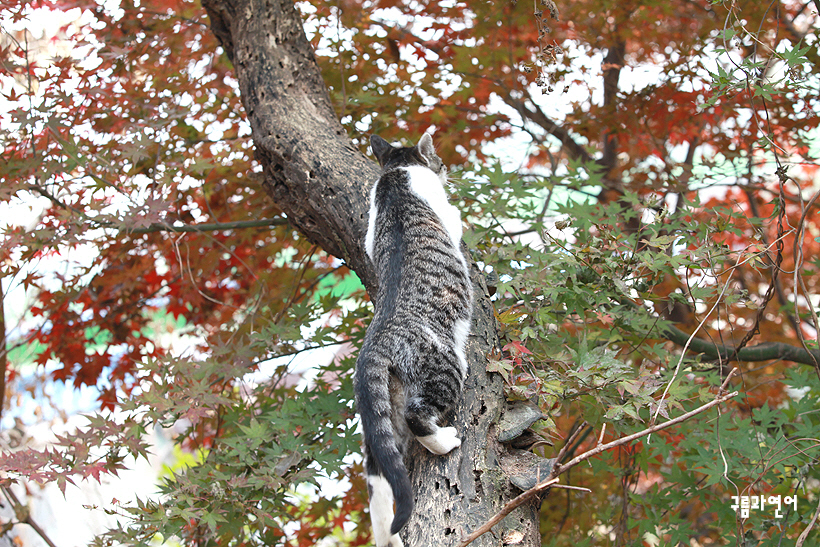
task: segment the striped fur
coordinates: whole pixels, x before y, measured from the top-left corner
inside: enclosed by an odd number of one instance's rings
[[[363,426],[366,470],[376,547],[403,547],[398,533],[410,517],[413,507],[413,494],[403,459],[406,447],[413,435],[432,453],[444,454],[461,445],[455,427],[440,427],[439,422],[458,401],[466,372],[465,345],[470,326],[472,289],[466,261],[460,250],[461,222],[458,210],[448,203],[443,185],[447,171],[434,151],[431,136],[424,134],[416,147],[396,148],[377,136],[371,137],[371,146],[384,171],[372,189],[366,250],[375,267],[379,283],[375,315],[368,329],[356,364],[355,383],[357,405]],[[395,499],[396,512],[393,516],[392,503]]]

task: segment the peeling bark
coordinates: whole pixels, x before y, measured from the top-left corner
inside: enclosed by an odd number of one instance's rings
[[[278,207],[305,237],[346,262],[359,275],[371,295],[376,293],[376,279],[362,245],[367,226],[369,187],[378,177],[378,166],[359,152],[352,144],[335,115],[299,16],[291,0],[203,0],[214,32],[233,61],[247,115],[252,128],[257,158],[264,168],[265,188]],[[462,447],[443,457],[430,454],[416,443],[411,447],[407,462],[416,496],[416,510],[402,534],[406,547],[444,547],[458,544],[463,537],[480,526],[520,492],[505,475],[500,462],[513,460],[521,454],[496,441],[495,429],[505,403],[501,377],[486,372],[486,355],[497,343],[497,332],[493,311],[482,275],[473,267],[472,277],[476,291],[473,328],[467,348],[470,369],[462,405],[452,419],[464,438]],[[541,545],[538,529],[538,499],[513,512],[493,530],[472,543],[477,547],[501,545],[508,532],[519,531],[524,537],[514,545],[531,546]]]

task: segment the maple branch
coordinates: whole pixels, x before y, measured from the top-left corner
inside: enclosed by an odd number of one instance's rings
[[[802,267],[804,256],[802,247],[805,234],[805,220],[811,205],[817,201],[820,196],[820,189],[809,199],[808,206],[803,207],[803,211],[800,220],[798,224],[793,246],[793,255],[795,260],[794,277],[794,286],[795,300],[794,305],[795,315],[799,318],[797,299],[795,295],[799,294],[798,286],[807,297],[807,305],[812,318],[814,322],[815,335],[819,347],[820,345],[820,321],[809,296],[811,294],[805,284],[802,274]],[[803,336],[802,331],[798,330],[797,335],[803,347],[806,351],[811,351]],[[820,361],[816,357],[813,364],[818,375],[820,378]],[[780,216],[784,214],[783,209],[785,209],[781,199],[781,209]]]
[[[165,19],[171,18],[191,23],[192,24],[200,26],[204,28],[209,28],[208,24],[195,19],[185,17],[175,14],[164,13],[156,11],[143,9],[141,12],[147,14],[153,15],[158,17],[167,18]]]
[[[762,184],[750,184],[742,182],[727,182],[725,183],[716,183],[708,185],[709,188],[738,188],[744,191],[748,189],[765,192],[776,195],[779,193],[779,190],[774,190]],[[783,199],[792,203],[801,203],[801,199],[796,196],[786,194]],[[820,165],[816,162],[801,162],[799,165],[815,166]],[[812,208],[820,210],[820,203],[816,202],[811,205]],[[705,188],[708,186],[703,186],[692,189],[695,190],[700,190]]]
[[[780,342],[767,342],[740,349],[726,345],[718,344],[696,337],[692,337],[688,349],[693,352],[704,355],[710,359],[718,359],[722,361],[761,361],[779,359],[814,366],[815,360],[820,361],[820,350],[814,349],[808,350],[804,348]],[[691,336],[675,326],[661,326],[659,334],[663,337],[681,346],[685,345]]]
[[[43,188],[38,184],[29,185],[28,190],[35,192],[46,198],[56,206],[65,210],[68,210],[86,219],[91,220],[89,216],[84,212],[63,202]]]
[[[442,55],[442,48],[438,47],[431,41],[424,40],[403,26],[393,25],[386,21],[380,20],[381,19],[370,18],[369,21],[375,25],[380,27],[388,33],[388,40],[390,37],[389,35],[392,30],[405,38],[409,38],[415,46],[429,50],[440,56]]]
[[[46,533],[31,517],[29,508],[21,503],[17,497],[8,485],[2,484],[0,487],[11,505],[18,523],[29,525],[43,540],[49,547],[56,547],[55,543],[50,539]]]
[[[781,307],[784,311],[789,304],[781,281],[773,270],[772,277],[772,283],[774,286],[776,295]],[[743,190],[747,197],[751,214],[755,217],[762,218],[760,213],[755,194],[750,187],[744,187]],[[795,316],[785,311],[784,314],[794,330],[797,332],[800,328],[799,323],[800,321],[799,316]],[[770,244],[769,239],[764,229],[757,232],[759,234],[763,243],[767,248]],[[748,179],[751,180],[751,175],[752,167],[750,162]],[[771,267],[775,268],[774,261],[770,259],[771,263]],[[781,202],[784,196],[781,191],[780,196]]]
[[[530,101],[534,109],[530,109],[522,100],[514,98],[508,90],[503,97],[504,102],[517,111],[522,118],[530,121],[541,127],[544,131],[551,135],[560,141],[563,149],[567,151],[568,156],[575,160],[580,161],[587,165],[596,163],[595,161],[586,149],[573,138],[565,127],[557,123],[547,116],[541,108],[534,101]]]
[[[4,295],[2,287],[2,278],[0,278],[0,340],[3,342],[0,342],[0,420],[2,417],[4,408],[6,385],[6,375],[8,363],[8,353],[6,348],[7,342],[5,320]]]
[[[738,395],[737,391],[723,395],[719,395],[729,382],[724,381],[715,399],[693,410],[661,424],[657,424],[634,434],[628,435],[606,444],[599,444],[594,448],[577,456],[565,464],[559,464],[560,458],[572,439],[572,436],[560,451],[548,478],[529,489],[506,504],[503,508],[484,524],[462,540],[458,547],[465,547],[489,530],[515,509],[537,494],[556,484],[559,480],[559,475],[585,460],[606,451],[667,428],[682,422]]]
[[[264,227],[284,225],[290,221],[284,217],[273,217],[275,218],[217,223],[208,223],[192,225],[174,226],[163,223],[153,223],[146,227],[138,228],[124,228],[121,230],[131,234],[143,234],[159,232],[170,232],[174,233],[193,232],[202,232]]]
[[[532,107],[528,106],[523,99],[514,97],[511,88],[502,81],[494,78],[489,77],[485,74],[479,74],[456,70],[452,72],[461,76],[490,82],[497,88],[496,92],[506,104],[518,112],[524,122],[530,121],[561,142],[562,150],[566,150],[568,156],[587,165],[598,164],[585,147],[577,142],[570,133],[568,129],[552,120],[540,107],[534,99],[530,92],[529,97],[529,102]],[[526,131],[535,138],[531,132],[522,127]]]
[[[720,395],[713,400],[695,409],[668,421],[648,428],[634,434],[628,435],[611,442],[596,447],[574,458],[565,464],[556,464],[551,473],[557,476],[568,470],[578,464],[600,453],[615,447],[619,446],[682,422],[738,395],[738,390],[724,395]]]
[[[666,325],[660,324],[658,335],[697,354],[705,355],[709,359],[715,359],[723,362],[742,361],[748,361],[752,362],[779,359],[807,365],[817,368],[816,363],[820,362],[820,349],[813,349],[795,346],[780,342],[766,342],[749,347],[736,347],[716,343],[696,337],[670,324]],[[641,308],[638,304],[626,298],[620,298],[616,303],[635,309]],[[549,238],[562,248],[568,250],[554,238]],[[651,333],[651,328],[646,337]]]

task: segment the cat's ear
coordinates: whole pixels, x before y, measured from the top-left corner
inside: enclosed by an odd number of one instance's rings
[[[420,139],[418,143],[417,148],[419,152],[425,160],[427,160],[428,164],[432,165],[434,159],[438,159],[433,144],[432,138],[429,133],[425,132]]]
[[[394,148],[385,140],[375,134],[370,136],[370,143],[372,151],[380,165],[384,166],[384,161],[388,152]]]

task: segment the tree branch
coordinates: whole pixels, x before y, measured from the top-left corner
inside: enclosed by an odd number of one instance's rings
[[[614,113],[616,109],[616,103],[620,73],[624,65],[626,45],[622,39],[617,38],[614,44],[610,45],[606,55],[603,60],[602,66],[604,85],[604,110],[609,113]],[[602,137],[603,153],[600,163],[605,170],[605,174],[609,177],[613,169],[617,166],[618,142],[617,133],[605,130]]]
[[[0,278],[0,340],[2,340],[0,347],[0,419],[2,419],[4,408],[6,385],[6,378],[8,362],[7,341],[5,319],[5,309],[4,294],[2,286],[2,278]]]
[[[588,165],[595,163],[595,161],[585,148],[577,142],[575,140],[564,126],[558,124],[548,117],[537,105],[534,101],[530,101],[534,105],[534,109],[527,107],[523,100],[514,98],[508,90],[503,96],[504,102],[517,111],[524,120],[529,120],[560,141],[562,145],[562,149],[566,150],[568,156],[574,160],[583,162]]]
[[[29,508],[21,503],[9,486],[5,485],[0,485],[0,487],[10,503],[15,514],[15,517],[19,523],[26,524],[30,526],[43,540],[49,547],[57,547],[45,532],[31,517]]]
[[[219,39],[234,65],[244,107],[251,127],[257,160],[263,168],[263,187],[297,230],[326,252],[341,259],[355,271],[372,295],[377,284],[369,259],[365,255],[363,241],[367,227],[368,189],[380,174],[377,164],[363,155],[353,144],[337,118],[311,46],[305,35],[301,18],[293,3],[281,0],[203,0],[202,4],[209,16],[212,30]]]
[[[717,359],[728,362],[737,361],[761,361],[779,359],[814,366],[815,360],[820,360],[820,350],[813,350],[809,351],[804,348],[778,342],[768,342],[749,347],[745,347],[739,350],[733,347],[718,344],[698,338],[692,338],[689,344],[689,351],[704,355],[710,359]],[[685,345],[691,336],[684,331],[671,325],[660,328],[660,336],[681,346]]]
[[[814,527],[818,518],[820,514],[820,503],[818,503],[818,506],[813,515],[810,521],[798,538],[795,547],[802,547],[809,534]]]
[[[159,232],[170,232],[174,233],[220,231],[227,230],[285,225],[290,221],[286,217],[276,217],[274,218],[218,223],[209,223],[178,226],[174,226],[163,223],[153,223],[146,227],[138,228],[123,228],[122,230],[130,234],[143,234]]]
[[[465,547],[492,528],[513,510],[559,481],[558,476],[578,464],[598,454],[667,428],[682,422],[738,395],[737,391],[723,395],[719,395],[713,400],[693,410],[666,422],[645,429],[634,434],[625,436],[606,444],[599,444],[594,448],[574,458],[565,464],[561,464],[556,460],[549,477],[507,503],[501,510],[483,525],[469,535],[458,546]]]
[[[716,343],[698,338],[672,325],[660,325],[658,335],[695,353],[704,355],[709,359],[720,360],[724,362],[745,361],[760,361],[780,359],[816,367],[816,362],[820,362],[820,350],[795,346],[779,342],[766,342],[750,347],[744,347],[740,348]],[[641,306],[626,298],[616,301],[621,305],[636,309]],[[646,338],[652,333],[646,334]]]

